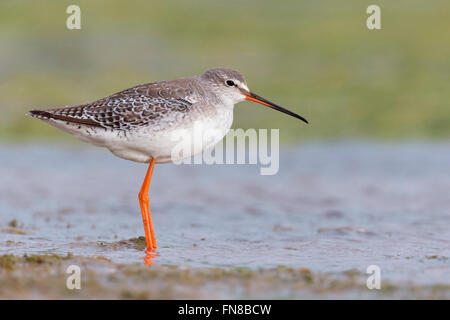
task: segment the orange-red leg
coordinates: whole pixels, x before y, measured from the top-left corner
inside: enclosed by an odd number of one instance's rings
[[[149,187],[154,166],[155,161],[156,160],[152,159],[149,166],[141,189],[139,193],[139,201],[141,209],[142,214],[145,233],[147,249],[150,250],[157,248],[151,216],[149,205]]]

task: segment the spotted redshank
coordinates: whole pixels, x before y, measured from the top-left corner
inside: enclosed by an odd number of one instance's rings
[[[149,206],[149,187],[155,163],[164,163],[178,161],[196,154],[214,145],[224,137],[232,125],[234,104],[246,100],[254,101],[299,119],[307,123],[306,119],[255,94],[250,91],[241,73],[232,69],[216,68],[197,76],[169,81],[156,82],[139,85],[125,90],[88,104],[45,110],[32,110],[29,115],[43,120],[56,127],[65,131],[86,142],[109,149],[114,155],[125,159],[143,163],[150,163],[138,197],[142,213],[147,249],[154,250],[157,246]],[[206,144],[190,148],[191,152],[175,156],[172,151],[177,142],[170,137],[176,130],[183,129],[191,132],[198,121],[205,127],[220,131]]]

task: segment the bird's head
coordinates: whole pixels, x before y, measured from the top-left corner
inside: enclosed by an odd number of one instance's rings
[[[308,123],[306,119],[299,115],[277,105],[255,94],[250,91],[242,74],[235,70],[227,68],[214,68],[207,71],[200,76],[202,80],[207,82],[210,88],[214,90],[215,94],[221,99],[226,101],[230,101],[233,105],[239,102],[246,100],[253,101],[279,111],[294,117]]]

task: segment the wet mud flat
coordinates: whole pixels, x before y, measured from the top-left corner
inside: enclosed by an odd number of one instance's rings
[[[259,167],[252,165],[157,165],[150,189],[150,202],[158,243],[158,251],[150,257],[143,254],[143,230],[137,196],[147,167],[115,158],[105,150],[90,147],[67,147],[60,145],[0,145],[0,298],[19,297],[70,298],[93,297],[116,298],[214,298],[248,298],[450,298],[450,196],[450,144],[417,142],[388,144],[354,141],[310,143],[280,151],[280,170],[276,176],[260,176]],[[82,290],[69,290],[65,287],[66,269],[69,264],[79,264],[82,271]],[[366,268],[371,265],[379,266],[381,273],[381,290],[368,290]]]
[[[448,298],[449,287],[444,285],[418,285],[410,284],[399,286],[386,282],[380,290],[368,290],[361,274],[355,270],[336,274],[314,273],[306,268],[283,267],[253,270],[246,268],[196,268],[175,266],[155,265],[150,267],[142,264],[128,264],[114,263],[103,257],[82,257],[50,255],[36,255],[21,257],[3,254],[0,258],[0,299],[86,299],[94,297],[98,299],[275,299],[330,298],[343,299],[347,298],[360,299],[387,298],[396,299],[404,298],[441,299]],[[68,288],[66,284],[68,276],[67,271],[70,265],[78,265],[83,272],[80,288]]]

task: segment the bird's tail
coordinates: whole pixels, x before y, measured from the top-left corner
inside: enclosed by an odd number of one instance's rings
[[[49,112],[41,110],[32,110],[26,115],[40,119],[50,119],[55,117]]]
[[[53,110],[46,111],[42,110],[33,110],[29,111],[29,115],[36,118],[43,120],[59,120],[68,122],[72,123],[89,125],[94,126],[100,126],[100,124],[88,118],[82,118],[72,117],[60,114],[56,112],[57,111],[61,109],[55,109]],[[52,111],[56,111],[54,112],[50,112]]]

